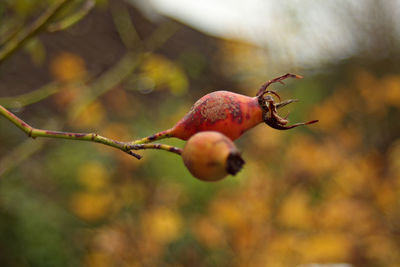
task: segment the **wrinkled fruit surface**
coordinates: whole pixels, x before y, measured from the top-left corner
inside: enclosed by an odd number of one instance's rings
[[[183,119],[178,122],[171,130],[173,136],[187,141],[193,134],[203,131],[216,131],[222,133],[232,140],[235,140],[243,134],[244,132],[262,122],[263,122],[262,110],[259,105],[256,97],[250,97],[226,91],[217,91],[208,94],[199,99],[193,106]]]

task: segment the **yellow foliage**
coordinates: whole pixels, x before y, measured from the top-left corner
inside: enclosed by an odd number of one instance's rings
[[[211,210],[211,216],[219,223],[230,228],[236,228],[241,225],[242,225],[245,218],[244,218],[241,210],[239,206],[233,201],[232,201],[220,199],[219,200],[212,203]]]
[[[393,177],[395,179],[398,181],[398,187],[400,190],[400,138],[393,142],[392,144],[389,151],[388,156],[388,168],[390,172],[390,173]]]
[[[268,249],[268,254],[277,255],[285,257],[295,252],[297,243],[297,239],[295,235],[283,232],[271,239],[266,245]]]
[[[160,243],[168,243],[178,238],[182,234],[182,230],[183,224],[182,219],[180,215],[177,211],[170,209],[166,207],[159,207],[143,214],[141,222],[141,227],[144,234],[145,232],[147,236],[153,240]]]
[[[88,162],[81,166],[79,170],[78,171],[78,178],[80,183],[85,186],[87,190],[91,191],[95,191],[103,189],[108,185],[109,174],[107,170],[101,163],[94,161],[90,162]]]
[[[364,103],[363,108],[366,108],[368,112],[372,112],[385,113],[387,106],[400,107],[400,76],[396,75],[390,75],[386,76],[379,80],[373,76],[370,72],[364,71],[360,71],[356,76],[356,84],[365,104]]]
[[[357,157],[351,158],[349,157],[347,161],[343,161],[341,168],[337,169],[334,175],[334,180],[346,194],[354,194],[358,192],[368,192],[373,191],[374,187],[378,186],[379,180],[379,167],[377,158],[365,156],[363,157]]]
[[[75,127],[87,129],[94,128],[98,128],[105,118],[106,117],[106,113],[105,109],[103,105],[100,101],[97,100],[92,103],[85,108],[74,121],[73,123]]]
[[[376,261],[381,262],[386,266],[398,266],[400,259],[400,253],[396,245],[391,236],[380,234],[377,233],[366,237],[365,242],[367,247],[366,251],[366,255],[368,259]],[[388,263],[392,263],[394,265],[388,265]],[[385,263],[383,260],[381,259],[385,259]]]
[[[339,198],[336,196],[331,199],[328,199],[324,205],[321,208],[317,214],[317,218],[319,222],[320,229],[324,229],[328,232],[336,230],[346,231],[356,236],[364,236],[374,231],[376,224],[371,213],[368,209],[368,205],[346,198]]]
[[[288,227],[303,228],[312,228],[312,214],[310,208],[308,204],[309,200],[307,193],[303,191],[298,190],[290,193],[284,201],[281,207],[279,214],[279,220],[281,224]]]
[[[163,87],[167,87],[173,94],[177,95],[181,95],[187,92],[188,86],[188,81],[186,76],[183,70],[175,63],[165,57],[160,55],[153,54],[146,59],[141,66],[142,73],[139,79],[141,87],[146,86],[141,90],[151,90],[153,85]]]
[[[198,240],[207,246],[214,248],[224,246],[225,244],[225,238],[224,234],[221,230],[221,228],[216,225],[210,220],[206,218],[197,218],[196,220],[195,218],[192,228],[192,230]]]
[[[313,125],[313,128],[320,130],[324,132],[330,132],[343,128],[342,120],[349,110],[348,110],[351,105],[351,103],[347,94],[348,89],[344,88],[339,88],[328,98],[326,99],[320,104],[316,106],[311,114],[315,115],[319,120],[318,124]]]
[[[117,226],[113,227],[106,227],[97,232],[93,241],[93,244],[97,249],[107,253],[113,256],[121,256],[125,251],[125,245],[127,242],[126,233]]]
[[[246,225],[239,226],[235,231],[234,238],[232,246],[235,251],[240,251],[240,255],[237,256],[240,261],[249,262],[252,254],[256,245],[260,238],[260,235],[264,235],[264,229],[267,229],[267,227],[260,227],[260,229],[256,230],[255,224],[250,224]]]
[[[337,150],[337,146],[339,145],[344,149],[351,151],[355,150],[361,145],[362,137],[360,130],[356,128],[358,126],[351,126],[354,128],[347,128],[339,129],[335,132],[335,136],[336,138],[333,150],[330,150],[330,153],[338,153]]]
[[[85,220],[90,221],[95,221],[103,218],[107,216],[110,210],[112,202],[113,202],[114,198],[112,194],[107,192],[84,192],[80,193],[75,193],[71,200],[71,208],[76,215]]]
[[[112,259],[105,253],[94,251],[95,252],[91,252],[85,255],[84,260],[84,266],[87,267],[108,267],[112,265]]]
[[[387,76],[383,78],[382,84],[383,92],[382,100],[388,105],[396,107],[400,107],[400,77],[398,74],[397,76],[391,75],[392,76]]]
[[[137,107],[137,103],[135,103],[139,100],[134,98],[136,97],[131,97],[125,90],[119,87],[116,87],[106,93],[102,99],[109,109],[112,110],[113,115],[124,118],[132,119],[137,111],[138,113]]]
[[[144,185],[140,182],[129,181],[121,185],[118,189],[118,197],[119,201],[120,201],[126,205],[129,205],[133,203],[136,204],[142,204],[143,201],[146,195],[146,191]]]
[[[300,252],[303,258],[303,263],[318,262],[344,262],[348,261],[351,255],[351,241],[346,234],[339,232],[335,232],[331,231],[328,233],[321,233],[310,237],[297,246],[297,248]]]
[[[248,85],[257,82],[258,84],[260,80],[254,81],[249,77],[245,76],[252,76],[254,80],[257,76],[257,73],[261,78],[265,75],[267,68],[267,63],[265,59],[265,52],[263,49],[252,44],[239,41],[233,41],[221,40],[219,43],[218,63],[221,64],[220,68],[224,73],[228,77],[241,77],[241,82],[246,86],[249,91],[254,93],[258,88],[248,88]],[[248,79],[243,81],[243,77]],[[262,84],[261,82],[257,87]]]
[[[86,69],[84,61],[80,56],[69,52],[62,52],[52,59],[50,63],[50,70],[55,79],[62,82],[69,82],[84,78],[86,75]]]
[[[277,267],[296,266],[299,262],[299,253],[297,248],[302,245],[302,240],[299,240],[299,236],[295,233],[287,232],[278,232],[280,233],[266,240],[264,245],[264,249],[260,250],[259,254],[260,255],[256,256],[258,264],[253,266],[268,266]]]
[[[113,122],[106,124],[103,130],[103,135],[115,140],[128,141],[133,140],[132,136],[130,133],[129,129],[126,124],[118,123],[111,123]]]
[[[69,84],[66,84],[61,87],[59,92],[58,93],[54,95],[53,100],[57,107],[61,110],[65,111],[68,106],[75,101],[76,101],[80,94],[81,94],[82,88],[78,86],[74,86]]]
[[[396,192],[396,188],[391,182],[387,181],[383,181],[377,186],[376,186],[374,194],[375,194],[376,201],[377,205],[385,212],[388,213],[392,213],[396,212],[396,208],[398,207],[399,199],[398,192]]]
[[[335,103],[329,100],[326,101],[326,102],[316,107],[312,113],[317,115],[320,122],[316,125],[317,129],[319,129],[325,131],[330,131],[336,128],[337,128],[339,123],[342,118],[343,114],[338,108],[337,103]]]
[[[250,141],[254,142],[254,144],[258,147],[263,150],[276,149],[282,145],[283,135],[278,131],[269,127],[257,127],[253,129],[249,133],[251,136]]]
[[[298,169],[307,171],[314,175],[320,174],[324,172],[330,171],[340,165],[341,159],[340,151],[336,149],[337,145],[330,142],[327,142],[320,144],[317,143],[307,136],[303,136],[299,134],[294,142],[288,147],[287,155],[288,164],[291,165],[294,170]]]

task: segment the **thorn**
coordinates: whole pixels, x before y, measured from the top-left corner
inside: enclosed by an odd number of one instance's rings
[[[291,103],[297,102],[300,100],[296,99],[288,99],[290,100],[286,100],[282,102],[274,104],[277,109],[281,108]]]
[[[279,100],[280,102],[281,100],[281,99],[279,95],[276,91],[272,90],[268,90],[266,91],[261,95],[263,96],[268,93],[275,95]]]
[[[128,154],[138,159],[139,161],[142,157],[142,156],[131,151],[126,151]]]
[[[302,79],[303,77],[299,75],[287,73],[288,74],[283,75],[268,81],[262,85],[260,89],[258,91],[256,95],[257,97],[263,94],[268,87],[270,85],[274,83],[280,82],[278,83],[284,84],[283,80],[289,78],[289,77],[291,78]]]
[[[313,124],[319,122],[319,120],[314,120],[304,123],[306,125]]]

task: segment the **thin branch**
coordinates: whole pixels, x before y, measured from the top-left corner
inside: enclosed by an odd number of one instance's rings
[[[99,143],[119,149],[122,151],[131,155],[140,160],[142,156],[131,151],[131,150],[152,149],[159,149],[174,153],[180,155],[182,149],[175,147],[171,146],[162,144],[140,144],[144,139],[139,140],[130,142],[123,142],[104,137],[95,133],[77,133],[56,131],[46,130],[34,128],[0,105],[0,114],[6,118],[27,134],[30,137],[34,138],[38,137],[42,137],[64,139],[84,141],[95,142]]]
[[[64,30],[74,25],[84,18],[95,6],[95,4],[96,4],[94,0],[86,0],[81,6],[78,10],[76,10],[73,14],[68,16],[60,21],[52,23],[47,26],[47,31],[50,32],[54,32]]]
[[[0,47],[1,47],[15,36],[20,30],[23,26],[23,22],[16,18],[8,18],[6,22],[5,19],[2,25],[3,28],[1,29],[0,27]]]
[[[137,46],[143,42],[140,37],[131,19],[128,9],[123,5],[117,4],[115,5],[111,5],[111,12],[114,23],[116,29],[119,34],[121,40],[125,47],[133,51]]]
[[[50,82],[52,83],[47,84],[42,87],[31,92],[30,92],[16,96],[10,97],[0,97],[0,105],[4,106],[6,108],[20,108],[40,101],[56,93],[60,90],[60,84],[59,84],[55,82]]]
[[[47,23],[53,19],[68,3],[72,2],[72,0],[61,0],[55,4],[51,6],[38,18],[31,24],[27,27],[18,32],[15,36],[5,43],[3,48],[0,51],[0,64],[8,57],[13,53],[26,42],[26,41],[46,27]]]
[[[183,149],[172,146],[164,144],[135,144],[131,145],[128,145],[128,148],[136,150],[149,149],[158,149],[163,150],[181,155],[182,154],[182,150]]]

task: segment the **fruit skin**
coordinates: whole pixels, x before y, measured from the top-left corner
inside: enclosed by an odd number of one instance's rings
[[[258,102],[257,97],[250,97],[227,91],[217,91],[208,94],[199,99],[193,106],[189,112],[170,130],[172,136],[180,139],[187,140],[193,135],[198,132],[205,131],[216,131],[222,133],[232,140],[239,138],[244,132],[262,122],[263,122],[263,112]]]
[[[211,131],[204,131],[195,134],[188,140],[182,152],[182,157],[185,165],[194,177],[204,181],[217,181],[222,179],[229,174],[235,175],[242,167],[245,161],[241,157],[239,152],[234,143],[227,137],[219,132]]]

